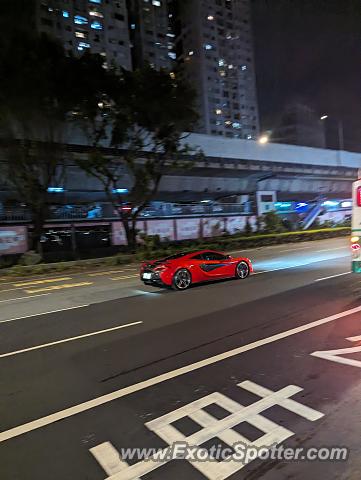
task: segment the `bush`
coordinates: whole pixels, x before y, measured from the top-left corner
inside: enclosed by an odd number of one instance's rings
[[[272,211],[263,215],[264,232],[269,233],[280,233],[285,231],[285,229],[283,225],[282,219],[276,212]]]
[[[34,251],[30,250],[22,255],[18,263],[19,265],[28,266],[36,265],[40,263],[42,259],[41,255],[37,253]]]

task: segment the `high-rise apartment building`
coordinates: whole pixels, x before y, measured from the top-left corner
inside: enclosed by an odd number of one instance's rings
[[[126,0],[36,0],[37,10],[37,26],[40,31],[45,32],[60,40],[66,49],[71,51],[75,54],[80,54],[87,50],[103,55],[108,63],[112,62],[127,69],[132,69],[131,49],[129,36],[128,17]]]
[[[163,68],[170,70],[173,68],[176,62],[175,43],[175,34],[172,27],[172,23],[171,2],[164,0],[129,0],[128,2],[133,59],[133,66],[136,67],[148,63],[152,65],[157,69]]]
[[[198,92],[200,119],[198,131],[202,133],[227,136],[235,138],[252,139],[257,137],[259,129],[259,123],[255,79],[255,73],[250,4],[250,0],[181,0],[177,1],[178,31],[177,45],[179,58],[184,65],[186,77]]]
[[[174,47],[175,36],[171,28],[168,7],[169,2],[162,0],[37,0],[37,25],[39,30],[47,33],[59,39],[67,49],[78,55],[87,50],[104,55],[108,64],[112,62],[129,70],[148,62],[156,68],[172,69],[176,59]]]
[[[259,130],[250,6],[250,0],[35,0],[37,7],[37,24],[40,31],[46,32],[59,39],[67,49],[76,54],[81,54],[86,50],[103,55],[108,64],[114,63],[129,70],[148,63],[159,69],[173,70],[178,61],[183,64],[185,76],[197,91],[200,119],[197,132],[236,138],[255,139]]]

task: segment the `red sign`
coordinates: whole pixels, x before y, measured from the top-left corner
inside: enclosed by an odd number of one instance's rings
[[[0,255],[17,254],[25,253],[28,249],[27,232],[27,228],[24,226],[10,226],[8,227],[0,227]]]
[[[357,202],[357,206],[360,207],[361,207],[361,186],[359,186],[358,188],[357,186],[356,194],[357,200],[356,198]]]

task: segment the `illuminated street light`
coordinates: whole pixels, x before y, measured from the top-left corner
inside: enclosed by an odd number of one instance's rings
[[[258,141],[261,144],[267,144],[269,141],[269,137],[266,135],[264,135],[260,137]]]
[[[328,117],[328,115],[324,115],[320,117],[320,120],[326,120]]]

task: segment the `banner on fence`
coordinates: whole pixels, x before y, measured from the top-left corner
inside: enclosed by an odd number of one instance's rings
[[[162,239],[168,239],[172,241],[175,240],[174,223],[173,219],[169,220],[147,220],[146,232],[148,236],[153,236],[158,235]]]
[[[225,219],[223,218],[213,217],[203,218],[203,236],[206,237],[214,237],[221,236],[224,232],[225,223]]]
[[[176,219],[177,240],[182,241],[180,240],[197,239],[201,236],[201,218],[191,218],[189,219]]]
[[[28,249],[27,230],[26,226],[11,226],[7,227],[0,227],[0,255],[17,254],[25,253]]]
[[[127,245],[127,242],[126,233],[122,222],[113,222],[112,225],[112,245],[117,246]],[[136,228],[139,233],[144,231],[144,221],[140,221],[136,223]]]

